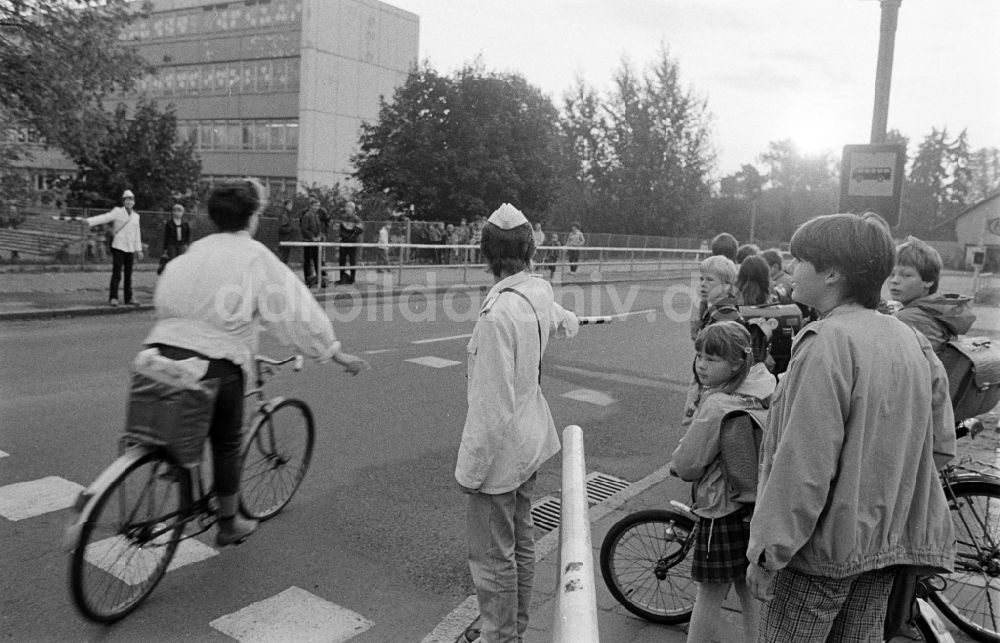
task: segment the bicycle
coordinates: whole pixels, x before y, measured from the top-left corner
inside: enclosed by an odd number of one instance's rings
[[[214,526],[217,516],[215,494],[207,480],[204,463],[185,468],[161,445],[137,443],[127,435],[120,445],[120,455],[78,498],[73,508],[77,514],[65,533],[66,545],[70,550],[69,577],[73,605],[88,619],[111,624],[132,612],[148,597],[165,574],[181,541],[197,536]],[[301,354],[282,359],[257,356],[255,386],[244,393],[256,406],[241,446],[240,507],[248,517],[266,521],[285,507],[299,487],[310,464],[315,436],[314,418],[308,405],[299,399],[280,397],[265,399],[263,387],[267,378],[289,362],[296,373],[304,365]]]
[[[920,612],[915,623],[926,641],[938,641],[937,632],[942,631],[934,613],[922,601],[927,597],[959,628],[979,641],[1000,642],[1000,485],[1000,478],[988,472],[993,466],[964,458],[939,472],[955,525],[957,548],[954,573],[923,578],[917,583]],[[602,575],[611,595],[630,612],[652,622],[676,625],[690,621],[697,589],[691,577],[688,556],[694,545],[698,528],[697,517],[686,504],[671,500],[672,509],[647,509],[630,514],[612,526],[603,540],[599,556]],[[974,463],[987,468],[972,469]]]

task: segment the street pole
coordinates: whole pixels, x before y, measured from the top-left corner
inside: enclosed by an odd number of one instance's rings
[[[895,34],[897,26],[898,12],[902,0],[880,0],[881,10],[880,34],[875,86],[875,95],[870,143],[875,144],[884,143],[886,138]]]

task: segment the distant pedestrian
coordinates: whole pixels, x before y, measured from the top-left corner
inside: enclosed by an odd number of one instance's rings
[[[133,264],[136,257],[142,259],[142,247],[140,225],[140,215],[134,210],[135,196],[131,190],[126,189],[122,196],[123,206],[115,208],[104,214],[86,218],[87,226],[92,227],[108,223],[113,224],[111,250],[113,265],[109,288],[109,304],[117,307],[119,303],[118,294],[119,286],[124,275],[124,305],[139,305],[133,298],[132,283]]]
[[[187,251],[191,241],[191,231],[189,223],[184,218],[184,207],[180,204],[175,204],[172,209],[171,219],[164,224],[163,245],[159,265],[157,269],[157,275],[161,275],[168,262]]]
[[[481,249],[489,270],[497,281],[487,294],[468,346],[467,412],[454,475],[462,492],[468,494],[467,525],[470,567],[481,617],[481,631],[464,633],[465,640],[510,643],[523,640],[528,624],[535,560],[531,503],[537,470],[560,449],[553,418],[540,386],[542,357],[552,330],[573,337],[580,321],[554,301],[551,284],[528,273],[534,245],[530,226],[522,213],[509,204],[504,204],[493,213],[482,230]]]
[[[560,262],[560,255],[562,251],[562,245],[559,237],[557,233],[551,233],[548,243],[550,247],[545,253],[544,262],[550,273],[550,279],[554,279],[555,272]]]
[[[319,200],[311,197],[308,210],[302,216],[300,222],[300,228],[303,241],[310,242],[319,242],[323,239],[319,213],[320,208]],[[303,248],[303,275],[306,286],[311,287],[319,283],[320,276],[319,249],[317,245]],[[325,275],[323,279],[325,285]]]
[[[345,220],[339,224],[339,243],[361,243],[363,235],[363,225],[361,219],[355,213],[357,208],[353,202],[347,202],[345,209]],[[339,264],[342,269],[345,265],[356,266],[359,248],[340,246],[339,251]],[[355,283],[356,269],[346,270],[341,269],[337,284],[350,285]]]
[[[567,261],[570,267],[570,272],[575,273],[577,270],[577,266],[580,256],[580,252],[579,248],[584,246],[586,243],[585,237],[582,233],[579,223],[575,222],[571,224],[571,231],[568,235],[566,240],[567,254]]]
[[[294,237],[293,208],[293,201],[290,199],[286,199],[283,204],[278,227],[278,238],[279,244],[278,254],[281,261],[287,265],[289,263],[292,247],[280,245],[283,242],[293,241]]]
[[[386,221],[379,230],[377,241],[378,260],[379,266],[376,271],[380,273],[386,270],[390,260],[389,255],[390,232],[391,222]]]

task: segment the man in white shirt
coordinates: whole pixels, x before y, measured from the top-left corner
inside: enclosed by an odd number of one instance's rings
[[[124,295],[125,305],[139,305],[133,300],[132,283],[133,262],[136,256],[142,259],[142,249],[139,214],[134,210],[135,196],[131,190],[126,189],[122,196],[124,206],[114,208],[106,213],[84,219],[89,227],[111,223],[113,224],[111,249],[113,265],[109,289],[109,305],[118,306],[118,289],[124,270]]]
[[[390,222],[386,221],[379,231],[377,240],[379,259],[379,264],[383,266],[388,266],[389,262]],[[388,268],[379,267],[376,271],[380,273]]]

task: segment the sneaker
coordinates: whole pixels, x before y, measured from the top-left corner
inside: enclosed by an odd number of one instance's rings
[[[141,305],[138,301],[129,301],[131,302],[126,302],[127,307],[128,306],[137,307]]]
[[[115,298],[113,298],[109,300],[109,305],[113,307],[117,307],[119,304],[119,300]]]

